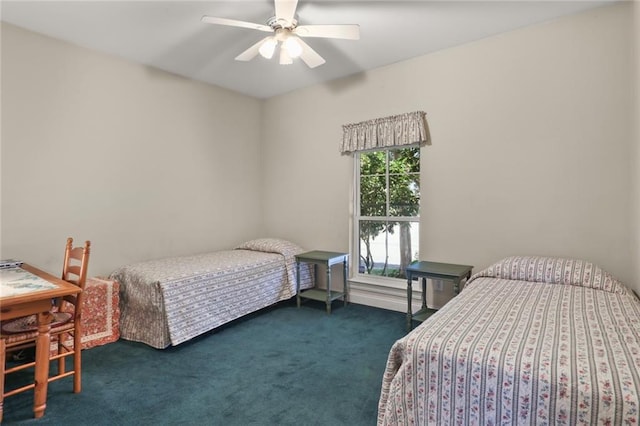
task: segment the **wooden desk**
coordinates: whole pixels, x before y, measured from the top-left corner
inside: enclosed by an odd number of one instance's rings
[[[474,266],[422,261],[414,261],[406,268],[407,286],[407,302],[408,304],[406,322],[407,320],[407,330],[410,331],[412,327],[412,320],[423,321],[436,311],[427,307],[426,296],[426,278],[453,281],[455,295],[459,294],[459,287],[462,279],[466,278],[468,280],[471,276],[471,272]],[[413,278],[422,277],[422,305],[420,310],[412,315],[412,284]]]
[[[296,263],[296,296],[298,309],[301,304],[301,298],[305,298],[325,302],[327,313],[331,314],[331,304],[333,300],[343,298],[344,305],[346,306],[348,301],[348,253],[321,251],[311,251],[304,253],[295,255]],[[314,276],[317,282],[317,264],[326,266],[326,290],[322,290],[315,288],[309,289],[301,292],[300,287],[300,262],[311,263],[314,265]],[[331,290],[331,267],[336,264],[342,264],[344,288],[342,292],[334,291]]]
[[[52,299],[79,293],[81,289],[76,286],[28,264],[22,264],[23,269],[55,285],[56,288],[31,291],[27,293],[9,296],[0,296],[0,321],[36,314],[38,327],[38,336],[36,342],[36,356],[34,402],[34,417],[39,418],[43,416],[46,408],[47,390],[49,371],[50,331]],[[4,373],[0,378],[0,423],[2,420],[4,392]],[[4,340],[0,338],[0,362],[4,365],[6,358],[6,349]]]

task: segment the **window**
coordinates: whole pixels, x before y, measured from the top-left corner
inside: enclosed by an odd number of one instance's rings
[[[373,275],[394,278],[404,278],[405,267],[412,261],[418,259],[419,233],[420,177],[420,146],[411,145],[407,147],[359,152],[355,155],[356,173],[354,241],[359,260],[358,267],[358,274]]]

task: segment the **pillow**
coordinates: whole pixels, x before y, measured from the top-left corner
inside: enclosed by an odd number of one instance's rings
[[[235,249],[240,249],[258,251],[272,253],[278,253],[286,256],[298,254],[303,252],[306,250],[291,242],[286,240],[274,238],[259,238],[261,239],[256,239],[245,242],[236,247]]]
[[[512,256],[504,259],[490,266],[484,270],[474,275],[470,281],[481,276],[507,279],[581,286],[625,295],[629,292],[626,286],[611,275],[593,263],[581,260],[538,256]]]

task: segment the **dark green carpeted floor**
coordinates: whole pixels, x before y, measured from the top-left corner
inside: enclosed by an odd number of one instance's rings
[[[4,424],[72,425],[145,425],[149,424],[268,425],[375,425],[381,381],[388,353],[394,341],[405,334],[405,316],[401,313],[352,304],[346,307],[335,301],[332,315],[327,315],[322,304],[310,301],[299,309],[290,301],[247,317],[184,344],[164,350],[157,350],[142,344],[123,341],[83,351],[83,393],[73,395],[71,378],[50,384],[47,409],[44,419],[32,419],[32,391],[5,399]]]

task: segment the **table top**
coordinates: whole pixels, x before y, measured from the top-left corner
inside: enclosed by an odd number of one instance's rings
[[[321,251],[315,250],[317,251],[311,251],[295,255],[296,259],[303,261],[307,260],[324,261],[329,261],[338,258],[342,261],[342,258],[348,257],[348,253],[325,251]]]
[[[78,293],[82,290],[75,285],[54,276],[31,265],[25,263],[19,268],[11,272],[7,269],[3,270],[0,279],[0,301],[3,308],[18,304],[26,303],[37,300],[60,297]]]
[[[469,274],[474,266],[424,261],[413,261],[406,269],[407,272],[418,275],[424,275],[445,278],[461,278]]]

